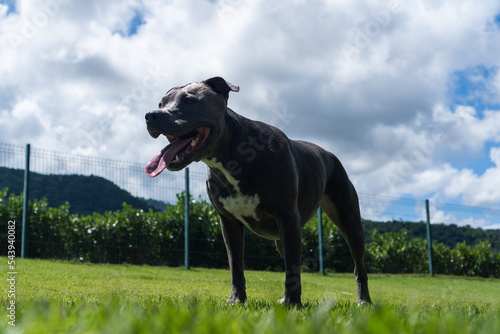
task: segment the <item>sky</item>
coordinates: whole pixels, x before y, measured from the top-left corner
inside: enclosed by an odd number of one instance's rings
[[[432,201],[500,209],[500,1],[434,0],[409,1],[347,0],[265,0],[141,0],[80,1],[74,0],[16,1],[0,1],[0,143],[34,146],[92,156],[147,163],[165,144],[150,137],[144,124],[144,114],[157,106],[160,99],[171,87],[219,76],[240,87],[240,92],[230,94],[229,107],[247,117],[272,124],[282,129],[290,138],[312,141],[335,153],[343,163],[359,193],[395,197],[428,198]]]

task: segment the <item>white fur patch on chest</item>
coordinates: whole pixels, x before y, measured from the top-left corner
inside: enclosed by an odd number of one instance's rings
[[[259,222],[256,211],[257,207],[260,203],[260,199],[258,195],[243,195],[239,186],[239,181],[234,178],[224,167],[224,166],[214,158],[212,159],[203,161],[210,167],[218,170],[223,173],[226,179],[233,187],[235,191],[235,196],[219,197],[218,200],[223,206],[225,210],[232,214],[233,216],[246,225],[250,225],[245,221],[245,217],[249,217]]]

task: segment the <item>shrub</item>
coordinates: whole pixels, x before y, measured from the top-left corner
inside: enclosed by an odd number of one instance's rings
[[[122,210],[83,216],[72,214],[67,203],[55,208],[48,207],[46,199],[29,201],[29,242],[27,252],[28,257],[67,259],[95,262],[144,264],[178,266],[184,264],[184,192],[177,195],[177,205],[167,207],[164,212],[144,211],[123,203]],[[370,235],[372,241],[367,247],[365,262],[370,272],[391,273],[428,273],[427,242],[419,238],[411,239],[406,231],[382,234],[375,230]],[[190,263],[194,266],[228,268],[228,262],[217,213],[210,203],[201,199],[195,200],[190,197]],[[433,256],[434,272],[438,274],[490,277],[500,277],[500,254],[495,255],[489,243],[485,241],[472,247],[463,242],[452,249],[440,243],[433,246]],[[337,272],[353,272],[353,263],[348,246],[339,230],[330,219],[323,215],[323,251],[325,268]],[[245,236],[245,258],[246,268],[260,270],[283,270],[283,261],[276,251],[274,241],[262,239],[246,229]],[[21,250],[22,196],[8,195],[6,189],[0,192],[0,235],[0,253],[7,255],[7,226],[9,220],[16,220],[16,251]],[[302,234],[302,268],[308,271],[319,271],[318,230],[316,215],[304,228]]]
[[[399,233],[392,233],[380,234],[376,229],[371,233],[372,243],[367,247],[370,254],[370,260],[371,269],[383,273],[419,273],[428,272],[427,252],[426,241],[420,238],[410,239],[406,229]]]
[[[437,244],[433,245],[433,269],[436,274],[452,275],[454,271],[453,272],[453,267],[452,250],[446,246],[442,242]]]

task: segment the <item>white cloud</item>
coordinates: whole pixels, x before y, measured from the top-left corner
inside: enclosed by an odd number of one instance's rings
[[[491,148],[490,153],[490,158],[493,163],[498,167],[500,167],[500,147],[493,147],[495,148]]]
[[[435,193],[434,199],[442,201],[446,201],[461,198],[464,204],[472,206],[497,207],[500,202],[500,167],[498,163],[499,148],[492,148],[490,154],[491,160],[496,165],[487,169],[483,174],[479,175],[472,170],[465,168],[461,169],[453,167],[448,164],[434,167],[417,172],[409,177],[407,182],[403,182],[400,189],[400,194],[409,193],[421,196],[431,193]]]
[[[430,125],[416,120],[411,123],[396,126],[382,125],[377,126],[372,130],[374,151],[370,157],[364,156],[371,163],[355,170],[361,174],[356,180],[356,186],[364,192],[368,189],[373,193],[381,193],[392,196],[400,196],[406,194],[421,197],[425,196],[442,201],[459,200],[468,205],[497,207],[500,202],[500,169],[498,164],[500,151],[496,146],[491,149],[489,157],[493,165],[480,174],[469,167],[459,167],[465,153],[468,157],[480,155],[486,142],[498,142],[500,118],[500,112],[485,111],[482,119],[478,118],[474,108],[458,106],[455,111],[437,105],[433,113],[433,121]],[[357,167],[362,164],[356,163],[352,166]]]
[[[0,141],[19,144],[31,143],[42,147],[147,162],[162,144],[151,140],[145,131],[144,114],[173,86],[221,75],[242,89],[230,96],[229,105],[240,114],[281,126],[292,138],[314,140],[339,156],[361,192],[399,196],[403,194],[460,200],[467,204],[499,206],[498,149],[492,149],[489,159],[496,164],[481,172],[474,171],[461,156],[466,155],[467,159],[482,159],[486,143],[497,147],[500,140],[500,112],[494,108],[485,111],[457,104],[453,92],[455,73],[477,67],[499,69],[500,30],[493,18],[500,13],[500,3],[444,0],[409,3],[402,1],[291,1],[177,0],[165,2],[156,0],[96,1],[55,0],[41,3],[27,0],[17,2],[16,12],[7,13],[7,6],[0,6]],[[485,87],[482,95],[475,97],[494,104],[500,101],[499,86],[500,70],[487,79],[468,76]],[[144,22],[133,36],[127,36],[131,22],[140,12]]]

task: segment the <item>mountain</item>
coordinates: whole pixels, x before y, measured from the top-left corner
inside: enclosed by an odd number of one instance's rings
[[[47,198],[48,205],[52,207],[57,207],[68,201],[71,213],[90,214],[94,212],[101,213],[108,211],[120,210],[124,202],[138,209],[148,210],[152,207],[156,212],[162,205],[156,201],[148,203],[145,199],[137,198],[133,196],[128,192],[120,188],[112,182],[104,178],[92,175],[88,176],[78,175],[48,175],[30,172],[30,180],[29,199],[36,199]],[[19,194],[23,192],[24,176],[24,170],[11,169],[0,167],[0,189],[9,188],[9,192]],[[167,204],[163,204],[164,209]]]

